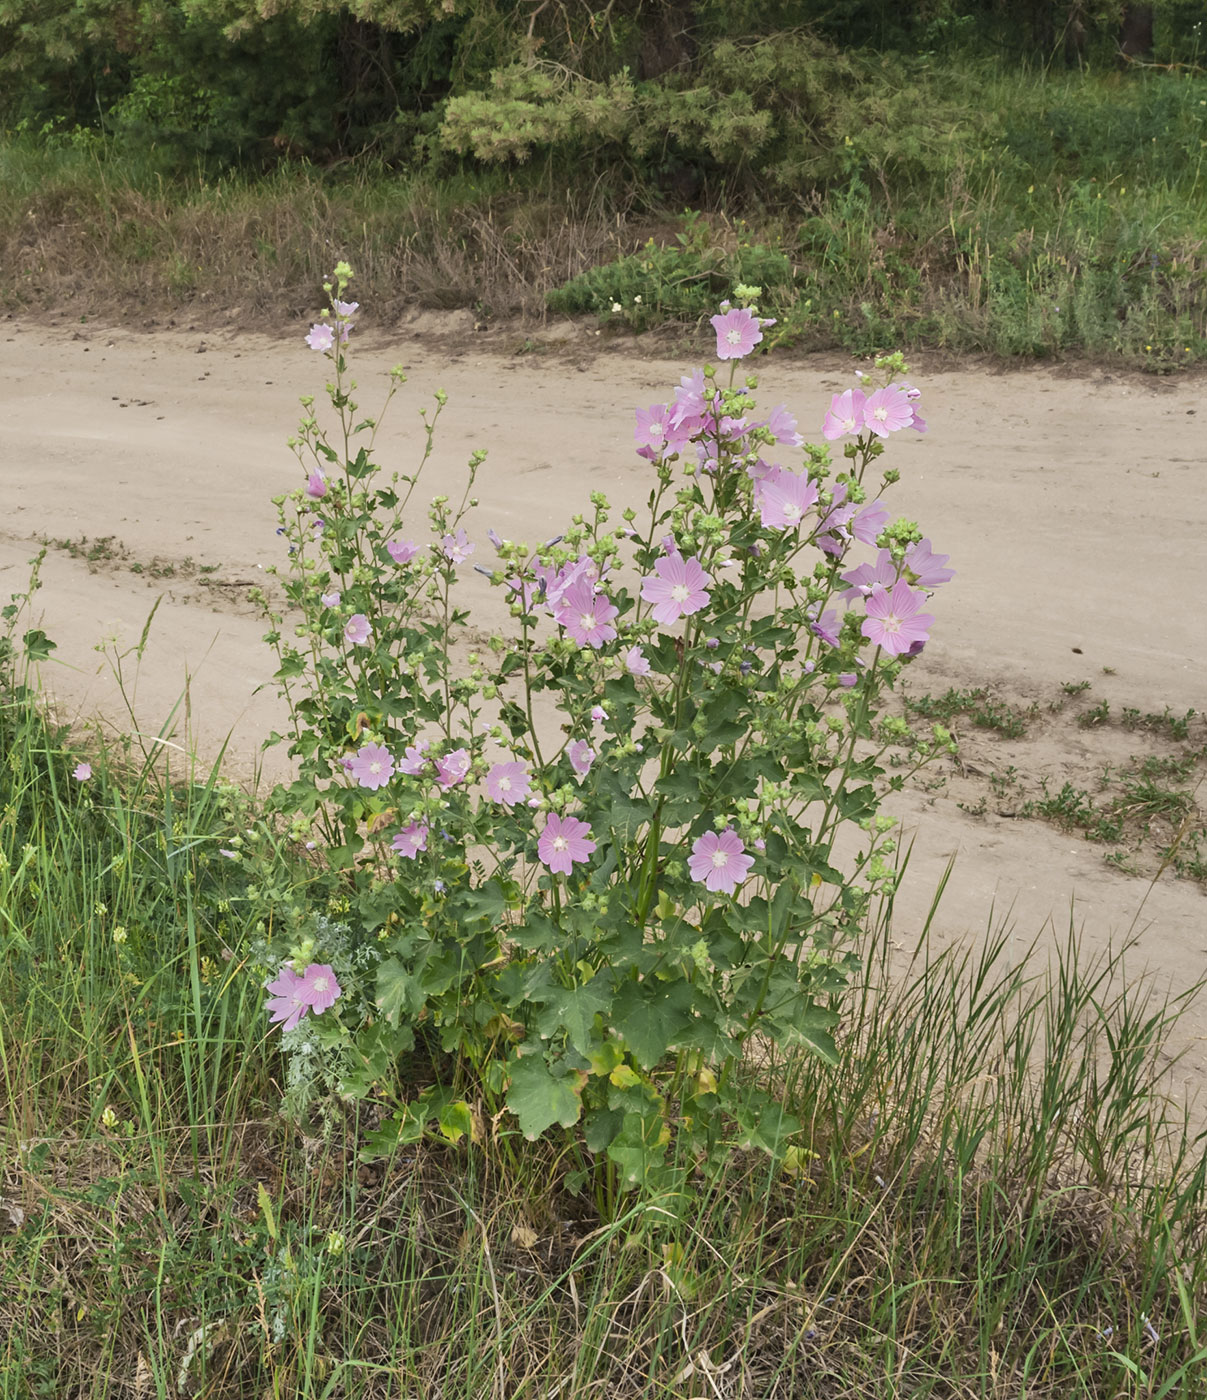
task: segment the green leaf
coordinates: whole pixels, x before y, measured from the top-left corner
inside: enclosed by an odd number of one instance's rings
[[[392,1025],[399,1025],[413,1018],[423,1006],[424,1000],[423,992],[416,980],[397,958],[388,958],[380,964],[377,971],[376,1003],[383,1017]]]
[[[45,661],[50,655],[51,651],[57,648],[57,644],[48,638],[44,631],[40,629],[34,629],[25,633],[23,639],[27,658],[32,661]]]
[[[561,1030],[565,1030],[569,1043],[582,1055],[590,1055],[596,1039],[594,1032],[595,1017],[608,1011],[613,1001],[608,976],[602,972],[581,986],[551,988],[544,1007],[537,1020],[537,1029],[543,1038],[552,1038]]]
[[[573,1075],[555,1079],[542,1054],[532,1054],[510,1063],[511,1081],[506,1098],[507,1107],[515,1114],[522,1132],[527,1139],[534,1140],[555,1123],[568,1128],[577,1123],[581,1112],[581,1086],[585,1076]]]
[[[622,1129],[607,1146],[607,1155],[617,1166],[625,1184],[633,1188],[647,1183],[663,1164],[669,1133],[661,1114],[652,1104],[647,1114],[625,1113]]]
[[[621,987],[615,998],[613,1009],[614,1024],[638,1062],[645,1069],[653,1068],[691,1023],[692,992],[690,986],[683,980],[666,983],[650,980],[639,982],[630,980]]]

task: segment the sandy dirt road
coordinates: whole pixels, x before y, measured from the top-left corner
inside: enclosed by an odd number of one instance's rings
[[[1207,398],[1204,379],[1170,381],[1112,372],[929,366],[914,371],[930,433],[897,435],[885,460],[904,474],[890,503],[919,522],[959,573],[933,602],[938,623],[923,660],[908,673],[912,693],[985,685],[1004,700],[1037,708],[1023,740],[973,730],[945,783],[890,799],[917,844],[898,904],[899,938],[908,942],[950,857],[957,861],[933,934],[937,942],[977,936],[1005,920],[1020,951],[1037,935],[1050,942],[1075,925],[1092,948],[1139,933],[1132,968],[1149,965],[1176,991],[1207,974],[1207,899],[1201,885],[1166,873],[1156,884],[1103,863],[1103,848],[1040,821],[1021,819],[1009,769],[1031,783],[1088,782],[1104,763],[1125,764],[1142,739],[1113,723],[1086,729],[1072,721],[1092,703],[1156,713],[1207,709],[1207,631],[1198,602],[1207,581]],[[179,700],[174,737],[209,759],[228,738],[232,770],[246,778],[257,766],[261,738],[281,721],[262,624],[245,595],[281,553],[270,496],[300,484],[300,468],[286,445],[303,392],[321,393],[325,366],[301,341],[216,332],[56,329],[11,319],[0,323],[0,458],[6,508],[0,520],[0,598],[22,588],[39,539],[52,540],[36,605],[59,648],[42,678],[67,717],[131,725],[97,644],[133,647],[155,599],[163,595],[141,664],[123,662],[140,729],[155,734]],[[439,386],[448,392],[427,489],[460,489],[469,452],[488,447],[477,529],[533,542],[556,534],[597,488],[619,505],[644,501],[649,468],[632,453],[632,408],[664,400],[692,359],[656,360],[593,345],[585,332],[538,353],[431,336],[431,325],[365,335],[355,362],[362,405],[374,411],[394,362],[410,374],[381,440],[383,461],[404,470],[419,457],[418,410]],[[787,403],[815,439],[830,395],[853,384],[857,362],[784,359],[758,365],[761,401]],[[1207,1068],[1207,1002],[1184,1023],[1190,1049],[1175,1078],[1192,1087]],[[1085,679],[1092,689],[1069,701],[1060,686]]]

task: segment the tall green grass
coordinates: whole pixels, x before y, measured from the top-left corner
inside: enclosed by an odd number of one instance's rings
[[[885,909],[860,950],[863,971],[839,1002],[841,1062],[833,1069],[808,1056],[747,1064],[751,1085],[772,1086],[809,1126],[808,1146],[785,1173],[736,1148],[719,1181],[687,1172],[682,1195],[634,1200],[609,1224],[563,1185],[568,1153],[558,1138],[527,1145],[505,1121],[481,1124],[481,1141],[409,1147],[388,1161],[361,1163],[357,1143],[377,1115],[337,1104],[308,1133],[280,1116],[283,1065],[264,1013],[240,865],[221,855],[248,809],[216,772],[175,778],[136,755],[93,753],[93,779],[77,783],[67,736],[46,724],[35,691],[8,681],[0,708],[0,1396],[386,1397],[687,1396],[1145,1397],[1198,1395],[1207,1385],[1207,1354],[1199,1320],[1207,1303],[1207,1172],[1198,1120],[1168,1095],[1165,1050],[1197,988],[1171,1000],[1135,974],[1132,946],[1091,956],[1076,931],[1026,942],[1000,923],[974,945],[937,950]]]

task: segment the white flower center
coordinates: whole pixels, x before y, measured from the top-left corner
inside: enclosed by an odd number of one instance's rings
[[[845,431],[849,433],[852,433],[856,431],[856,424],[853,416],[842,420]]]
[[[726,340],[729,345],[737,345],[741,343],[742,337],[742,333],[736,329],[729,329],[726,334]]]
[[[664,427],[662,423],[653,423],[650,427],[650,436],[653,438],[661,438],[664,434]]]
[[[589,631],[593,629],[595,625],[595,618],[593,614],[583,613],[580,616],[580,627],[584,630]]]
[[[512,784],[510,777],[502,776],[497,781],[498,788],[504,792],[511,792]]]
[[[558,852],[562,852],[566,850],[568,846],[567,838],[561,836],[556,836],[553,841],[553,849]]]
[[[793,504],[786,504],[783,509],[784,518],[789,521],[796,521],[800,519],[801,511],[799,507]]]
[[[727,865],[729,857],[728,853],[723,850],[719,849],[714,851],[711,858],[714,869],[722,869]]]
[[[324,977],[315,978],[313,985],[315,991],[320,992],[326,992],[329,987],[328,980]]]
[[[370,773],[375,775],[381,773],[383,765],[380,760],[373,760],[370,764]]]
[[[883,405],[877,407],[873,412],[873,416],[879,421],[884,422],[887,418],[887,408]]]
[[[690,595],[690,591],[686,584],[679,584],[673,586],[671,590],[671,597],[675,602],[682,603],[688,600]]]
[[[901,620],[894,615],[890,614],[883,621],[882,625],[885,632],[889,634],[895,635],[899,633],[901,628]]]

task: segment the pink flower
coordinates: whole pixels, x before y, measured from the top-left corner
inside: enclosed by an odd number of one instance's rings
[[[857,684],[858,678],[857,673],[839,673],[838,677],[839,685],[844,688],[852,688]]]
[[[591,709],[590,716],[593,722],[597,724],[601,724],[607,720],[608,716],[606,711],[601,705],[596,705]]]
[[[305,494],[313,499],[321,499],[326,495],[328,487],[326,479],[322,472],[317,470],[309,474]]]
[[[441,787],[446,789],[461,783],[468,774],[471,762],[469,752],[464,748],[459,748],[444,755],[436,760],[437,782]]]
[[[518,761],[509,761],[494,764],[485,776],[485,785],[490,799],[509,807],[526,799],[530,790],[530,782],[526,765]]]
[[[691,876],[695,881],[703,881],[708,891],[732,894],[746,878],[755,858],[744,854],[745,848],[739,837],[730,829],[720,833],[708,832],[698,838],[693,844],[688,863]]]
[[[858,436],[863,426],[863,415],[866,398],[860,389],[850,389],[841,394],[833,396],[830,408],[823,422],[822,432],[825,439],[833,441],[845,436]]]
[[[925,643],[929,638],[929,629],[935,621],[933,616],[918,612],[927,600],[924,592],[912,590],[905,580],[899,579],[890,591],[877,587],[865,601],[866,616],[861,628],[863,636],[892,655],[899,655],[910,650],[915,643]]]
[[[671,409],[666,405],[653,405],[649,409],[636,409],[636,418],[635,439],[640,447],[647,447],[656,455],[662,453],[666,446],[671,415]]]
[[[945,567],[950,556],[934,554],[929,539],[924,539],[907,547],[904,557],[904,569],[910,576],[910,581],[923,588],[933,588],[950,580],[956,571]]]
[[[320,1014],[331,1007],[341,994],[341,989],[330,965],[319,965],[311,964],[306,969],[296,990],[297,995],[306,997],[310,1007],[316,1014]]]
[[[366,645],[372,637],[372,629],[365,615],[358,613],[350,617],[344,627],[344,636],[347,641],[355,645]]]
[[[819,492],[816,485],[803,476],[784,470],[779,470],[765,477],[756,487],[756,499],[760,509],[762,526],[769,529],[795,529],[799,527],[806,513],[817,501]]]
[[[579,645],[598,649],[618,635],[611,623],[620,610],[604,595],[594,593],[594,585],[584,579],[561,592],[560,602],[554,614],[556,620]]]
[[[794,447],[803,446],[804,439],[797,430],[798,425],[796,419],[785,406],[781,405],[774,409],[764,426],[772,433],[779,444]]]
[[[77,764],[72,773],[73,778],[80,782],[84,782],[89,781],[92,777],[92,769],[90,764],[85,761],[82,761]]]
[[[595,843],[589,839],[591,830],[588,824],[572,816],[562,817],[550,812],[538,842],[538,854],[541,861],[553,873],[571,874],[573,862],[584,863],[597,848]]]
[[[842,580],[852,586],[839,595],[842,601],[848,606],[858,597],[867,597],[877,585],[890,590],[900,575],[888,549],[880,549],[875,564],[864,563],[841,575]]]
[[[717,357],[722,360],[737,359],[747,356],[762,339],[759,319],[748,310],[736,308],[710,318],[717,337]]]
[[[412,542],[404,540],[392,540],[387,542],[385,547],[394,563],[401,566],[411,561],[419,552],[419,546]]]
[[[812,633],[833,647],[837,647],[839,643],[838,630],[840,626],[836,610],[828,610],[809,625]]]
[[[642,581],[641,598],[655,605],[651,611],[654,619],[665,626],[672,625],[681,617],[695,613],[707,605],[711,597],[705,588],[712,582],[711,576],[702,568],[697,557],[684,560],[678,553],[656,561],[654,568],[657,577],[647,576]]]
[[[567,747],[567,754],[572,767],[579,778],[585,776],[590,770],[596,756],[595,752],[588,742],[580,739],[573,742]]]
[[[387,785],[395,770],[393,757],[385,747],[377,744],[367,744],[360,748],[347,766],[347,770],[360,786],[372,790],[379,789]]]
[[[341,600],[341,595],[339,591],[332,591],[320,595],[320,601],[324,608],[332,609],[338,606]]]
[[[395,835],[391,842],[392,849],[404,858],[414,860],[420,852],[425,851],[427,847],[427,839],[429,828],[425,824],[412,821]]]
[[[310,989],[304,978],[299,976],[287,962],[281,968],[277,978],[267,984],[267,989],[272,995],[266,1004],[271,1013],[270,1024],[281,1022],[283,1031],[293,1030],[310,1009]]]
[[[635,676],[648,675],[651,669],[650,663],[640,646],[634,646],[625,653],[625,665],[630,674]]]
[[[359,302],[345,302],[338,299],[333,300],[333,307],[338,317],[344,320],[351,321],[359,309]]]
[[[325,352],[331,349],[334,343],[335,335],[333,328],[327,323],[315,323],[305,338],[306,344],[316,351]]]
[[[912,425],[915,417],[909,396],[904,389],[891,385],[876,391],[867,398],[864,407],[864,426],[870,431],[885,438],[891,433]]]
[[[441,542],[443,551],[447,559],[456,564],[463,563],[474,550],[475,546],[469,542],[464,529],[458,529],[455,535],[446,533]]]
[[[418,776],[427,766],[428,760],[426,756],[429,745],[429,741],[422,741],[418,746],[410,745],[406,746],[403,760],[398,763],[397,768],[399,772],[411,776]]]
[[[888,523],[891,518],[891,511],[882,501],[875,501],[863,507],[855,516],[850,526],[851,532],[855,538],[868,545],[874,545],[877,537]]]

